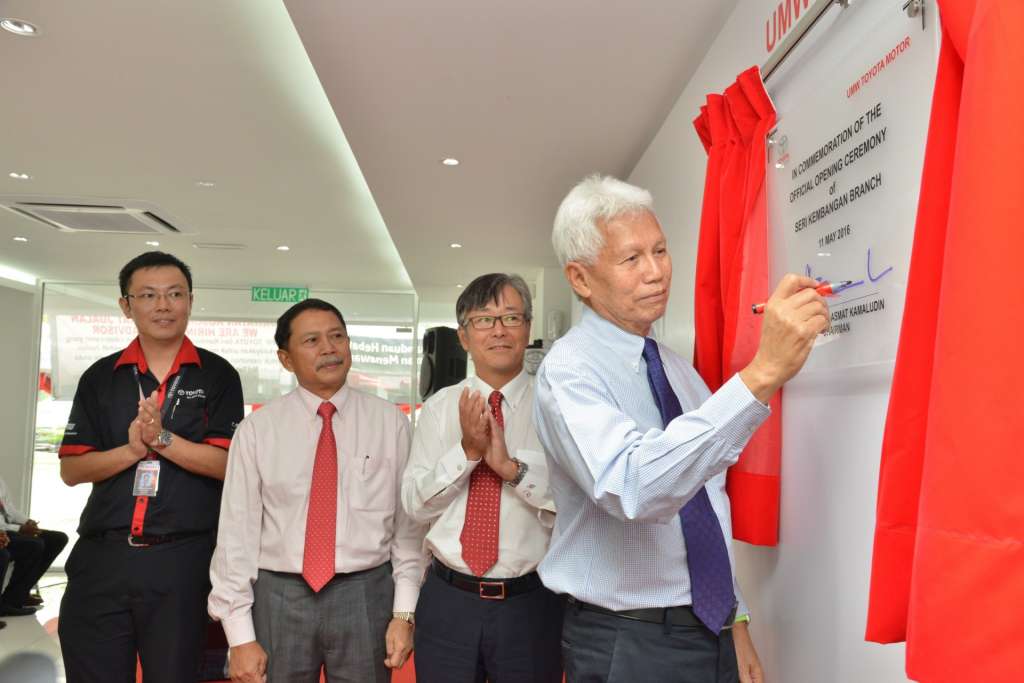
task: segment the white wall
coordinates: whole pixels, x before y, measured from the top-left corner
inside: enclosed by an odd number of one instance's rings
[[[8,485],[15,503],[24,512],[28,512],[28,496],[31,474],[39,347],[41,295],[36,288],[18,285],[0,279],[0,318],[4,330],[0,337],[0,442],[0,474]]]
[[[781,545],[772,549],[737,543],[738,573],[753,615],[752,631],[769,681],[781,683],[885,683],[907,680],[903,672],[904,646],[882,646],[863,642],[877,477],[879,432],[888,390],[887,377],[878,377],[855,394],[840,397],[848,402],[844,414],[871,431],[863,440],[862,461],[836,466],[823,457],[808,461],[784,458]],[[709,92],[721,92],[744,69],[767,61],[765,23],[781,0],[741,0],[630,177],[631,182],[650,189],[673,256],[674,281],[662,339],[685,357],[692,356],[694,275],[706,160],[706,154],[691,124]],[[828,455],[828,440],[823,437],[821,456]],[[788,420],[783,429],[795,428]]]
[[[547,267],[540,270],[537,279],[536,294],[534,298],[534,318],[530,340],[544,338],[546,347],[549,340],[553,340],[565,333],[572,324],[572,303],[575,298],[561,267]],[[549,324],[551,315],[558,311],[557,330],[551,328]]]

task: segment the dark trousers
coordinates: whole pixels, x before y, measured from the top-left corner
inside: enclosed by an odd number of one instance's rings
[[[7,532],[10,542],[6,548],[0,549],[0,582],[5,575],[9,562],[15,562],[10,582],[0,598],[0,603],[17,607],[24,606],[32,587],[36,584],[68,542],[67,535],[58,531],[42,530],[37,537],[14,532]]]
[[[418,683],[481,683],[486,680],[492,683],[559,683],[562,677],[561,654],[559,645],[562,617],[561,598],[543,587],[501,600],[487,600],[446,583],[430,570],[421,591],[416,609],[415,648],[416,679]]]
[[[129,546],[126,540],[81,538],[76,544],[65,566],[68,582],[59,614],[58,631],[68,683],[133,683],[136,679],[136,655],[140,658],[146,683],[192,683],[198,679],[201,656],[206,634],[206,602],[210,587],[208,574],[213,548],[212,534],[203,534],[149,547],[139,548]]]
[[[587,610],[569,603],[565,609],[562,643],[567,683],[633,683],[639,681],[658,683],[738,683],[738,670],[731,628],[717,636],[703,626],[666,625],[627,619]]]

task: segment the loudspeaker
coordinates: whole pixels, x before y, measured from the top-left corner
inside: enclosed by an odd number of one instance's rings
[[[448,327],[435,327],[426,330],[423,339],[419,386],[420,397],[425,400],[442,388],[456,384],[465,378],[467,373],[467,354],[460,344],[456,330]]]

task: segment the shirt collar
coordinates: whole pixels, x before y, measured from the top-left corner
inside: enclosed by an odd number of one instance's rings
[[[141,374],[148,372],[148,365],[138,335],[122,352],[115,363],[114,370],[123,365],[135,365]],[[186,335],[185,336],[168,373],[168,377],[174,376],[180,369],[180,365],[189,364],[201,367],[201,361],[196,348]]]
[[[522,399],[531,379],[524,367],[519,374],[499,390],[502,394],[504,401],[507,402],[512,410],[516,410],[519,403]],[[475,375],[471,380],[471,388],[478,390],[483,394],[486,400],[495,389]]]
[[[319,407],[325,401],[321,397],[313,393],[300,385],[297,389],[297,393],[309,415],[317,418]],[[336,409],[336,414],[342,414],[344,408],[350,395],[351,391],[346,382],[328,401],[333,403]]]
[[[641,368],[641,360],[645,342],[645,338],[623,329],[601,316],[588,306],[584,305],[579,326],[586,333],[595,338],[609,349],[613,355],[622,359],[635,373],[639,373]]]

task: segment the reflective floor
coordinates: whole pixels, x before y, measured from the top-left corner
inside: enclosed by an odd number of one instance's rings
[[[48,573],[40,582],[39,587],[44,603],[41,609],[31,616],[13,617],[1,617],[7,626],[0,631],[0,668],[9,656],[22,652],[36,652],[48,656],[56,663],[58,675],[57,680],[61,683],[65,681],[60,649],[57,637],[57,618],[65,584],[65,576],[61,573]]]

